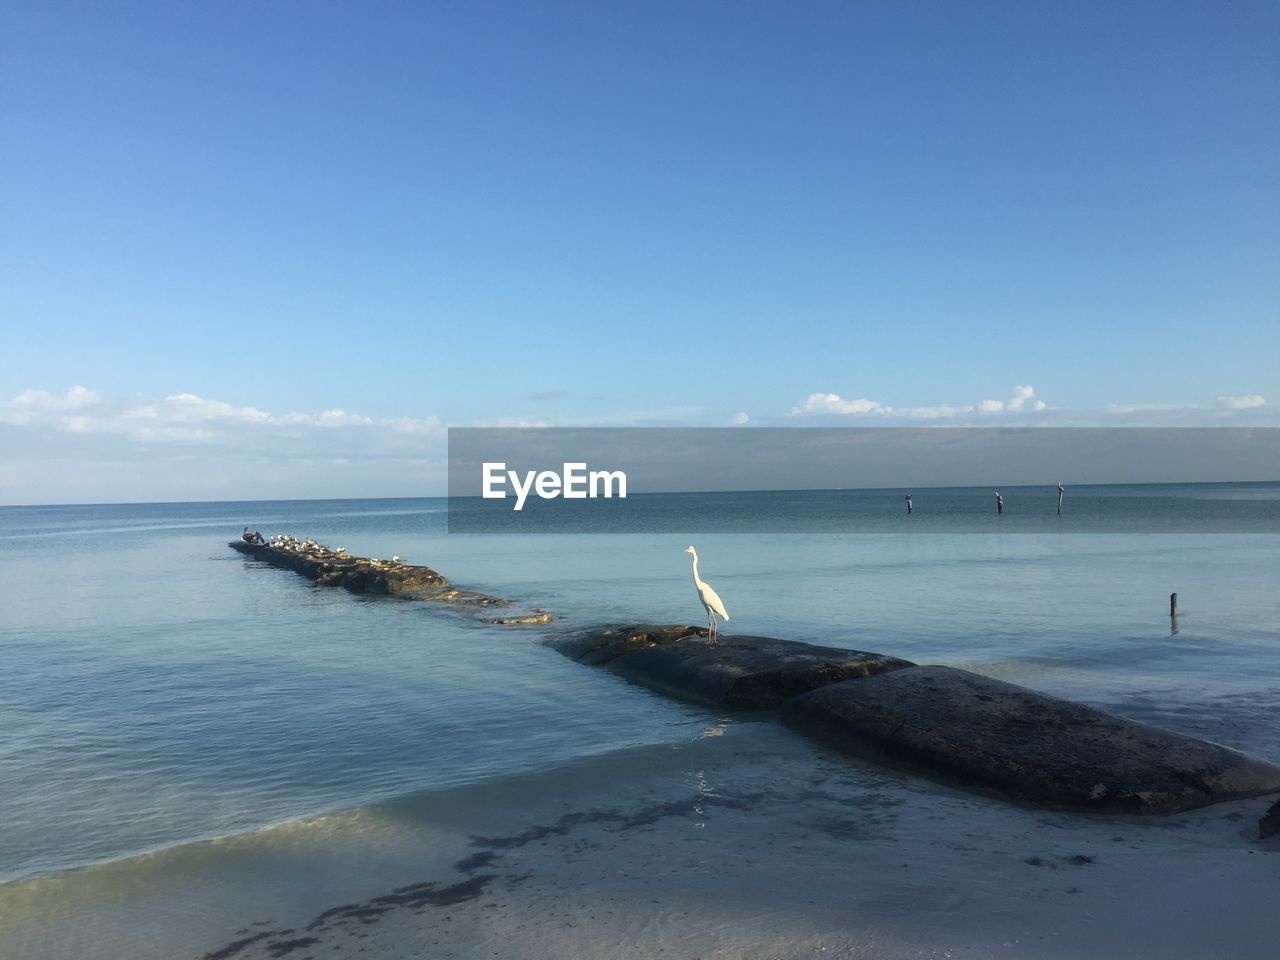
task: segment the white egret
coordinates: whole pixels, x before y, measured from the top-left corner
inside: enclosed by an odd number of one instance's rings
[[[720,598],[713,588],[698,576],[698,558],[695,548],[691,545],[684,551],[693,555],[693,581],[700,601],[706,610],[708,621],[709,642],[714,643],[719,635],[716,620],[717,616],[725,621],[730,619]]]

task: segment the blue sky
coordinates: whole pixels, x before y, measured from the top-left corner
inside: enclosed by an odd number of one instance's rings
[[[0,503],[439,493],[444,426],[482,424],[1179,423],[1280,424],[1280,5],[1258,3],[1078,3],[16,4],[4,2],[0,32],[0,444]]]

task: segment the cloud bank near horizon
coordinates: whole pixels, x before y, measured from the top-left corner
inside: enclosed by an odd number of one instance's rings
[[[408,435],[440,434],[445,430],[438,418],[396,417],[379,421],[334,407],[312,415],[295,412],[277,415],[259,409],[201,397],[189,392],[169,395],[160,400],[107,404],[96,391],[77,384],[61,394],[30,388],[9,401],[0,401],[0,424],[90,435],[117,435],[139,442],[214,443],[224,439],[240,444],[256,432],[276,437],[297,437],[310,428],[377,427]]]
[[[108,399],[92,388],[77,384],[60,392],[30,388],[0,403],[0,436],[7,454],[0,466],[0,503],[398,496],[442,494],[446,479],[447,423],[438,415],[376,418],[338,408],[278,413],[183,391],[158,398]],[[1018,384],[1005,399],[896,406],[865,398],[848,400],[835,393],[816,392],[781,414],[752,414],[686,406],[587,416],[508,416],[455,426],[558,427],[692,426],[732,424],[741,427],[779,425],[1100,426],[1278,425],[1276,409],[1257,393],[1226,394],[1207,404],[1111,404],[1097,411],[1065,410],[1049,406],[1029,384]]]

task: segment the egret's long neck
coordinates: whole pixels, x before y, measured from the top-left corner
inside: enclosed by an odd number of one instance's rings
[[[699,583],[700,579],[698,573],[698,558],[695,551],[692,555],[693,559],[692,570],[693,579],[695,583]]]

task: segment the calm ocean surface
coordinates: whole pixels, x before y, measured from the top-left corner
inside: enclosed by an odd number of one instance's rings
[[[1213,509],[1275,529],[1280,484],[1096,488],[1069,490],[1067,517],[1025,533],[926,532],[907,527],[899,491],[806,494],[807,531],[816,511],[876,518],[878,533],[515,535],[449,536],[443,499],[2,508],[0,516],[0,881],[13,881],[317,814],[546,770],[639,748],[686,742],[705,726],[707,711],[669,701],[568,661],[539,645],[545,629],[484,626],[437,605],[357,597],[245,559],[225,546],[246,524],[267,534],[288,532],[365,554],[432,565],[456,583],[550,609],[560,627],[607,621],[701,621],[683,546],[697,544],[703,575],[725,599],[734,630],[878,650],[919,661],[960,665],[1280,760],[1280,536],[1238,533],[1116,533],[1070,536],[1089,522],[1077,496],[1177,519]],[[793,510],[785,494],[670,496],[670,510],[694,510],[730,530],[743,511]],[[947,491],[945,502],[991,511],[984,491]],[[945,497],[917,490],[916,521]],[[1179,632],[1171,633],[1167,599],[1180,593]],[[1032,499],[1011,489],[1007,518]]]

